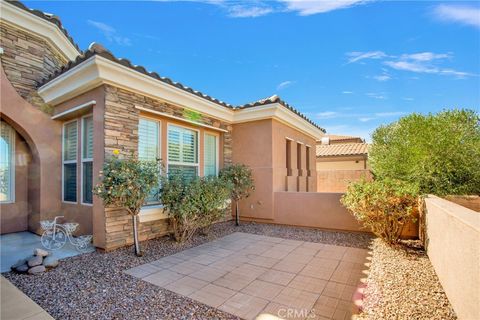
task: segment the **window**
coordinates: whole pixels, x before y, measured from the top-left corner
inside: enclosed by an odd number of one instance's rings
[[[82,119],[82,203],[89,204],[93,204],[93,196],[92,192],[93,186],[93,116],[89,116]]]
[[[291,157],[291,141],[287,139],[286,142],[286,160],[287,176],[291,176],[292,174]]]
[[[199,164],[198,159],[198,131],[185,128],[173,125],[169,125],[168,130],[168,170],[169,174],[181,174],[185,179],[189,180],[198,175],[198,168]]]
[[[0,202],[14,202],[14,185],[15,163],[14,159],[15,131],[9,125],[4,122],[1,122],[0,133],[0,198]]]
[[[63,197],[63,201],[68,202],[77,202],[77,141],[78,139],[77,120],[64,124],[63,133]]]
[[[155,161],[160,158],[160,124],[158,121],[142,118],[140,118],[138,130],[139,134],[138,151],[138,156],[140,160],[149,161]],[[159,202],[159,188],[154,188],[148,198],[146,199],[147,205],[158,204]]]
[[[218,138],[216,135],[205,133],[204,140],[204,176],[216,176],[218,173]]]

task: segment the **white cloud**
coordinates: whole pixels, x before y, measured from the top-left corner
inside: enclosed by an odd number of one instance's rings
[[[380,74],[382,75],[378,75],[371,77],[374,79],[378,81],[383,82],[387,81],[391,79],[391,76],[387,74]]]
[[[441,59],[451,58],[451,54],[450,53],[444,54],[438,54],[431,52],[420,52],[422,53],[407,54],[403,54],[401,55],[401,59],[407,60],[408,59],[418,61],[429,61]]]
[[[372,98],[382,100],[386,100],[387,98],[386,94],[384,93],[366,93],[367,96]]]
[[[228,7],[229,16],[232,17],[239,18],[258,17],[266,15],[273,12],[273,8],[267,7],[252,6],[242,5],[236,5]]]
[[[299,15],[306,16],[316,14],[329,12],[335,10],[342,9],[358,5],[364,4],[371,1],[365,0],[280,0],[285,3],[288,10],[298,12]]]
[[[360,117],[358,120],[361,122],[368,122],[368,121],[376,119],[375,117]]]
[[[369,52],[349,52],[345,54],[349,57],[348,59],[348,63],[352,63],[367,59],[382,59],[388,56],[384,52],[380,51],[371,51]]]
[[[277,90],[281,90],[286,88],[290,86],[296,82],[288,80],[286,81],[284,81],[277,85]]]
[[[314,117],[317,119],[330,119],[338,117],[342,115],[337,112],[329,111],[325,111],[327,112],[321,112],[314,114]]]
[[[463,78],[476,75],[471,73],[443,67],[439,66],[444,60],[453,58],[453,53],[444,53],[424,52],[404,54],[397,56],[393,55],[389,55],[382,51],[371,51],[369,52],[349,52],[345,54],[348,56],[348,63],[357,63],[367,59],[372,59],[381,60],[384,65],[396,70],[406,71],[420,73],[447,75],[453,76],[459,78]],[[378,81],[389,81],[392,77],[385,68],[383,74],[371,77]]]
[[[403,97],[402,100],[409,101],[413,101],[414,99],[415,98],[407,97]]]
[[[342,94],[352,94],[355,92],[351,91],[342,91]]]
[[[455,22],[480,28],[480,7],[465,6],[455,5],[450,5],[442,4],[435,7],[433,11],[434,16],[438,19],[444,21]]]
[[[129,38],[118,35],[116,29],[109,25],[102,22],[95,21],[91,20],[87,20],[88,24],[94,27],[102,33],[109,42],[113,42],[119,45],[124,46],[129,46],[131,45],[131,41]]]

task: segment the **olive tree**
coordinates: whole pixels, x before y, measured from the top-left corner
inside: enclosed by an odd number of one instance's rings
[[[424,115],[415,113],[404,117],[393,123],[379,127],[374,132],[372,138],[372,144],[369,150],[369,161],[374,175],[376,179],[388,178],[401,180],[419,185],[421,194],[433,193],[438,195],[469,194],[480,194],[480,118],[478,112],[471,110],[455,109]]]
[[[231,199],[235,202],[235,222],[238,227],[239,223],[239,202],[241,199],[249,197],[250,193],[255,190],[254,182],[251,170],[249,167],[243,164],[235,164],[228,166],[221,170],[219,176],[223,179],[231,183],[231,191],[230,195]]]
[[[94,187],[94,194],[101,198],[106,207],[116,207],[125,209],[132,216],[135,252],[138,257],[142,255],[139,244],[138,235],[137,217],[141,208],[145,203],[145,201],[154,187],[158,185],[160,168],[158,162],[154,161],[142,161],[133,156],[122,158],[118,158],[118,152],[116,149],[113,156],[104,162],[103,169],[100,173],[100,182]]]

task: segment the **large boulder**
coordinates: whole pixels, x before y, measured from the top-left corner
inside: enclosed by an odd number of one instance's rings
[[[49,255],[49,252],[45,250],[38,248],[37,247],[34,251],[34,255],[37,256],[45,257]]]
[[[28,271],[29,274],[37,274],[45,272],[46,270],[45,266],[41,265],[37,265],[37,266],[30,268]]]
[[[41,256],[34,256],[29,259],[28,260],[28,265],[29,267],[33,267],[41,265],[43,261],[43,257]]]
[[[47,256],[49,257],[44,258],[43,262],[43,266],[45,266],[47,268],[53,268],[57,267],[59,263],[58,259],[52,256]]]

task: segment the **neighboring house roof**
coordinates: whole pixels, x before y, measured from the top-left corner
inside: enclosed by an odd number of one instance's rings
[[[343,143],[352,142],[363,143],[364,141],[362,138],[354,136],[339,135],[331,134],[327,134],[322,137],[329,138],[329,143]]]
[[[153,78],[157,80],[175,87],[195,95],[224,107],[235,110],[239,110],[277,103],[291,111],[321,131],[325,132],[325,130],[313,122],[300,112],[282,100],[276,95],[251,103],[240,106],[234,106],[202,93],[173,80],[161,76],[157,73],[147,71],[145,67],[132,64],[129,59],[119,58],[115,57],[111,52],[98,43],[92,43],[89,47],[89,49],[79,56],[73,61],[71,61],[40,84],[40,87],[50,82],[64,73],[87,60],[93,56],[97,55],[136,71]]]
[[[316,156],[319,157],[344,156],[357,155],[368,155],[368,143],[344,143],[342,144],[320,145],[316,145]]]
[[[33,9],[27,7],[22,3],[18,1],[14,0],[5,0],[6,2],[15,6],[34,15],[43,19],[57,26],[61,31],[78,51],[80,53],[82,52],[79,47],[74,41],[72,37],[68,34],[68,32],[63,26],[59,17],[49,13],[44,12],[39,10]]]

